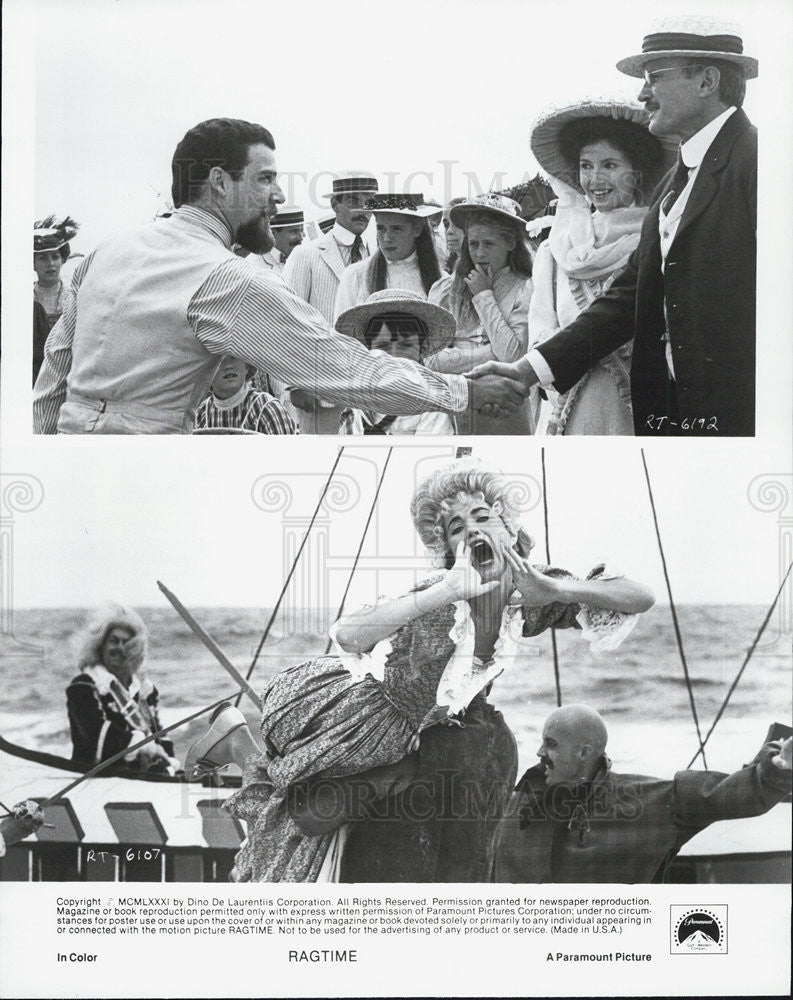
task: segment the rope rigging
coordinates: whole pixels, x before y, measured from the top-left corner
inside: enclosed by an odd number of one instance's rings
[[[393,451],[393,446],[390,445],[384,464],[376,489],[366,522],[363,530],[354,560],[336,616],[335,622],[341,618],[349,591],[359,560],[368,531],[377,503],[385,476]],[[325,656],[329,653],[333,642],[329,637],[325,650]]]
[[[793,563],[791,563],[764,619],[745,657],[743,662],[724,699],[706,735],[701,748],[692,758],[687,767],[691,768],[715,729],[723,714],[765,630],[793,569]]]
[[[549,526],[548,498],[545,459],[545,450],[544,446],[541,451],[542,486],[545,538],[546,563],[550,567],[551,563],[550,550]],[[556,629],[550,628],[551,636],[557,706],[561,708],[562,702],[559,661],[556,634]]]
[[[249,681],[256,666],[258,659],[266,641],[296,569],[298,562],[307,542],[337,467],[344,452],[346,446],[341,446],[326,481],[310,521],[279,595],[270,615],[244,680]],[[241,690],[237,695],[234,703],[238,707],[242,697]]]
[[[664,551],[649,473],[643,448],[641,454],[656,534],[670,606],[677,645],[684,673],[691,711],[695,725],[699,746],[698,755],[701,754],[704,766],[708,769],[698,715],[695,702],[693,688],[686,658],[675,604]]]

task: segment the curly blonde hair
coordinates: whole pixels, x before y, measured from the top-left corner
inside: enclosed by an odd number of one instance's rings
[[[448,567],[454,564],[454,556],[446,541],[443,517],[448,502],[461,496],[479,498],[500,516],[510,534],[517,540],[523,555],[527,556],[534,543],[532,538],[520,525],[514,492],[501,474],[476,460],[468,458],[459,460],[432,473],[417,488],[412,498],[410,510],[414,525],[424,545],[434,552],[438,563]]]
[[[148,654],[148,631],[142,618],[133,610],[119,604],[108,604],[98,609],[86,626],[84,631],[78,640],[78,651],[77,665],[79,669],[102,664],[102,647],[109,632],[114,628],[122,628],[131,632],[132,638],[125,643],[125,668],[131,673],[138,673]]]

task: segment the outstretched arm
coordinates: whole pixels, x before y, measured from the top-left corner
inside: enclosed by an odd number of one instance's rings
[[[379,642],[394,634],[397,630],[420,616],[459,600],[469,599],[486,593],[499,585],[498,581],[483,583],[471,563],[469,549],[461,541],[457,548],[455,564],[441,579],[427,587],[344,616],[337,623],[334,637],[339,646],[345,651],[359,655],[370,650]]]
[[[793,738],[789,737],[781,744],[766,744],[754,762],[729,775],[710,771],[683,771],[676,773],[674,781],[673,814],[676,824],[696,831],[715,821],[761,815],[791,792],[791,747]]]
[[[521,594],[526,604],[537,607],[553,603],[571,604],[579,603],[627,614],[638,614],[649,610],[655,602],[653,592],[644,585],[625,577],[606,579],[579,580],[567,577],[552,577],[539,572],[507,545],[503,545],[502,551],[512,570],[514,586]]]

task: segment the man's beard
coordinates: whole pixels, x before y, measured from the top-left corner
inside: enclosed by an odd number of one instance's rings
[[[261,215],[239,226],[236,236],[237,242],[244,248],[253,253],[261,254],[269,251],[275,245],[270,225],[269,218],[265,215]]]

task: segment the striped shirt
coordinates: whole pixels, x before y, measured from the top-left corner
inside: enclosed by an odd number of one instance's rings
[[[239,429],[264,434],[296,434],[296,427],[280,402],[268,393],[257,390],[248,383],[243,391],[226,401],[220,401],[212,394],[205,399],[196,412],[195,429],[214,428]]]
[[[228,250],[228,258],[214,267],[189,300],[185,318],[205,354],[203,369],[213,356],[229,353],[245,360],[289,385],[298,386],[339,405],[365,406],[392,413],[413,413],[431,410],[458,412],[467,406],[468,386],[463,376],[441,376],[413,363],[368,350],[355,339],[339,335],[316,311],[287,288],[278,276],[260,270],[231,253],[232,235],[223,219],[194,206],[182,206],[173,216],[179,226],[195,229],[197,239],[205,242],[208,233]],[[34,392],[34,432],[56,433],[60,409],[67,397],[67,379],[73,379],[72,356],[80,299],[80,284],[95,260],[101,268],[102,246],[83,261],[73,280],[77,306],[69,305],[47,341],[45,358]],[[109,399],[123,414],[125,386],[135,385],[136,406],[149,408],[153,413],[169,404],[158,379],[136,380],[137,371],[107,372],[107,380],[120,387],[112,397],[95,388],[96,403]],[[191,357],[170,356],[166,375],[200,378],[195,350]],[[119,300],[117,336],[133,339],[135,334],[122,294]],[[82,329],[82,337],[101,341],[106,332]],[[154,229],[146,232],[159,258]],[[101,370],[92,369],[95,386],[103,377]]]

